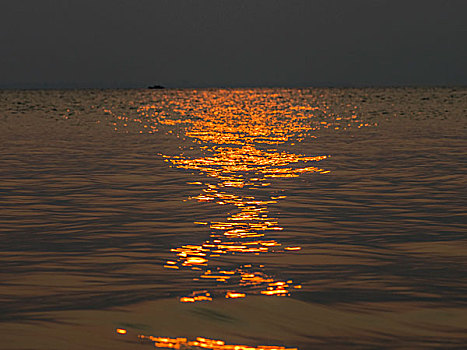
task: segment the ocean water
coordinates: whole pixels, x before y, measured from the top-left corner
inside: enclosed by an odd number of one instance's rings
[[[290,349],[463,348],[467,342],[467,262],[466,217],[467,89],[459,88],[311,89],[97,90],[60,90],[0,91],[0,334],[0,349],[126,349],[158,347],[229,349],[229,344],[259,349],[262,344]]]

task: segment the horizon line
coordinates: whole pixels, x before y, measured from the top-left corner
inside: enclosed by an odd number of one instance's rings
[[[172,90],[184,90],[207,89],[294,89],[333,88],[340,89],[391,88],[467,88],[467,84],[309,84],[283,85],[277,84],[251,85],[247,84],[219,85],[182,85],[178,86],[174,85],[161,85],[163,88],[150,88],[150,86],[135,86],[132,84],[116,86],[111,85],[107,86],[80,85],[74,86],[65,84],[61,86],[57,85],[42,86],[35,84],[20,84],[22,85],[0,86],[0,90],[153,90],[157,91]]]

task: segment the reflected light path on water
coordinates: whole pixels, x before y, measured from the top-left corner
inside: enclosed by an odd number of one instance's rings
[[[176,255],[165,263],[165,268],[174,270],[185,269],[200,271],[194,281],[218,282],[214,292],[202,287],[180,298],[181,302],[211,301],[214,296],[222,296],[226,298],[240,298],[252,294],[276,296],[288,296],[292,290],[302,288],[290,279],[273,277],[262,264],[253,264],[253,259],[247,257],[232,259],[233,255],[243,255],[282,254],[300,250],[300,246],[277,240],[271,232],[284,230],[277,219],[270,214],[270,206],[285,198],[279,187],[266,191],[276,178],[295,178],[307,173],[325,174],[330,172],[318,166],[319,161],[326,159],[327,155],[312,156],[291,152],[292,147],[306,139],[316,138],[314,133],[322,129],[333,130],[372,126],[358,119],[357,114],[334,115],[325,103],[314,105],[306,101],[266,90],[193,90],[186,94],[169,93],[155,103],[140,104],[137,109],[138,117],[120,116],[109,110],[104,110],[122,123],[112,123],[116,131],[127,132],[128,122],[139,124],[140,133],[166,132],[177,137],[181,144],[188,141],[192,147],[180,146],[181,152],[177,154],[160,154],[170,166],[210,180],[187,182],[192,185],[200,187],[200,193],[189,198],[201,202],[206,202],[225,207],[223,220],[207,222],[201,216],[195,224],[208,226],[210,231],[209,239],[202,242],[188,242],[170,250]]]
[[[297,350],[297,348],[287,348],[280,346],[263,346],[253,347],[245,345],[233,345],[225,344],[225,342],[220,340],[216,340],[199,337],[191,341],[186,338],[177,338],[157,337],[151,336],[139,335],[140,340],[144,341],[148,341],[152,343],[157,348],[172,348],[177,349],[196,348],[200,348],[216,350]]]
[[[328,173],[316,165],[327,156],[308,156],[277,149],[280,144],[299,142],[312,128],[304,123],[307,118],[287,115],[270,100],[272,105],[257,103],[257,99],[243,91],[235,94],[206,95],[195,104],[177,105],[176,113],[181,119],[174,119],[173,114],[159,115],[158,123],[168,125],[185,124],[184,135],[199,145],[205,156],[199,157],[190,157],[183,154],[162,156],[174,167],[197,172],[208,177],[209,181],[191,183],[201,187],[201,193],[190,198],[202,202],[210,202],[226,207],[225,220],[213,222],[196,222],[210,227],[210,238],[201,244],[188,244],[172,249],[177,258],[166,262],[165,267],[175,269],[187,268],[200,271],[199,280],[214,280],[224,286],[222,294],[227,298],[237,298],[252,294],[287,296],[292,288],[301,288],[290,280],[282,280],[265,273],[263,265],[252,265],[250,261],[232,266],[216,266],[223,256],[239,254],[278,254],[288,250],[300,250],[299,246],[288,246],[286,242],[280,242],[268,236],[268,232],[283,230],[276,218],[270,216],[269,206],[286,196],[261,193],[261,199],[255,194],[261,189],[270,186],[272,178],[282,178],[297,177],[305,173]],[[181,302],[212,301],[213,293],[206,290],[198,290],[180,298]]]
[[[180,154],[160,154],[170,166],[190,173],[198,177],[203,175],[203,180],[188,182],[200,189],[198,194],[188,199],[212,204],[221,207],[221,220],[209,221],[201,217],[193,224],[206,226],[209,230],[209,237],[203,242],[187,242],[171,249],[174,258],[166,261],[164,268],[175,270],[187,269],[199,272],[193,280],[200,284],[200,288],[180,297],[179,301],[187,303],[209,301],[216,297],[231,298],[241,298],[255,294],[270,296],[289,296],[294,289],[300,289],[301,285],[289,279],[276,277],[286,275],[287,271],[279,271],[278,275],[268,273],[265,265],[255,262],[254,255],[288,254],[301,250],[301,247],[276,238],[275,232],[284,230],[278,221],[271,213],[270,207],[287,196],[280,194],[281,189],[271,186],[276,178],[296,178],[305,174],[325,174],[330,173],[317,164],[328,155],[308,155],[291,152],[291,147],[307,138],[314,138],[313,132],[323,128],[334,129],[345,128],[355,123],[360,128],[369,124],[361,124],[355,115],[345,118],[337,117],[327,118],[326,106],[315,107],[286,99],[272,93],[244,90],[195,91],[186,99],[168,99],[158,104],[148,104],[138,107],[139,117],[132,120],[142,125],[140,132],[156,133],[165,130],[182,141],[190,141],[188,153],[182,146]],[[185,338],[171,338],[139,335],[140,340],[151,341],[156,347],[171,348],[246,349],[287,349],[283,347],[271,346],[252,347],[244,345],[226,345],[223,341],[201,338],[191,341]],[[203,286],[204,282],[217,285],[213,290]],[[124,122],[131,121],[127,118],[115,116]]]

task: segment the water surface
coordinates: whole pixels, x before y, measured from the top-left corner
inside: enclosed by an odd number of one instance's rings
[[[466,248],[465,201],[467,90],[459,89],[397,89],[360,89],[110,90],[2,91],[0,106],[0,259],[1,265],[0,316],[8,349],[34,348],[83,347],[87,340],[96,348],[131,348],[138,343],[137,335],[221,339],[229,344],[278,345],[290,348],[462,348],[466,341]],[[115,333],[115,327],[127,330],[125,335]],[[82,327],[91,328],[81,340]]]

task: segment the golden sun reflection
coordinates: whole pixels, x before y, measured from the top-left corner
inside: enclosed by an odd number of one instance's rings
[[[317,138],[311,133],[326,129],[340,132],[349,128],[374,126],[360,120],[353,110],[348,115],[333,115],[324,95],[311,96],[305,91],[291,95],[285,90],[277,93],[272,90],[193,90],[186,93],[173,94],[169,92],[154,103],[141,104],[137,109],[138,118],[115,114],[112,110],[105,110],[111,117],[111,124],[118,132],[127,132],[128,122],[133,121],[140,133],[164,132],[180,140],[179,154],[158,154],[172,167],[194,174],[202,175],[205,180],[191,181],[187,184],[200,187],[199,193],[189,199],[210,205],[222,206],[225,215],[220,219],[209,221],[201,217],[193,224],[207,226],[210,236],[203,242],[181,244],[170,251],[175,255],[165,263],[164,268],[177,270],[184,269],[193,270],[198,276],[192,279],[203,287],[179,298],[180,302],[187,303],[211,301],[216,297],[229,299],[244,298],[252,294],[277,297],[289,296],[292,289],[300,289],[301,285],[289,279],[282,279],[269,273],[263,264],[254,264],[255,256],[275,254],[291,254],[301,250],[300,246],[276,240],[277,232],[284,229],[270,213],[270,207],[286,197],[277,193],[278,189],[267,191],[271,184],[308,174],[326,174],[330,172],[319,167],[317,163],[329,157],[325,155],[311,156],[293,152],[294,147],[307,138]],[[227,345],[223,341],[204,338],[188,339],[139,335],[140,341],[151,342],[155,347],[181,349],[199,348],[225,350],[287,350],[280,346],[265,346]],[[126,330],[118,329],[117,333],[125,335]]]
[[[150,342],[157,348],[189,349],[194,348],[199,349],[201,348],[215,350],[297,350],[297,348],[287,348],[280,346],[263,346],[253,347],[245,345],[233,345],[225,344],[224,341],[198,337],[194,340],[189,340],[186,338],[179,338],[157,337],[153,336],[139,335],[139,340]]]
[[[300,246],[277,241],[275,232],[283,230],[277,219],[270,215],[270,207],[287,196],[277,194],[277,189],[267,194],[267,189],[273,182],[315,173],[326,174],[330,172],[319,167],[318,162],[327,159],[326,155],[311,156],[293,152],[294,147],[306,138],[314,138],[317,130],[342,130],[372,126],[362,120],[355,114],[357,107],[347,106],[350,111],[345,115],[333,115],[324,95],[311,96],[309,91],[291,94],[285,90],[192,90],[185,93],[167,93],[154,103],[143,103],[136,108],[137,117],[116,114],[110,110],[104,111],[112,117],[111,125],[118,131],[128,132],[129,123],[133,121],[141,133],[164,132],[181,140],[179,154],[159,154],[172,167],[203,176],[209,180],[187,182],[200,188],[199,194],[189,199],[221,206],[225,209],[226,217],[209,223],[202,218],[194,224],[208,226],[210,234],[209,238],[197,244],[188,243],[172,249],[174,257],[166,262],[165,268],[174,270],[189,269],[199,273],[193,280],[205,286],[180,298],[181,302],[208,301],[215,297],[241,297],[251,294],[286,296],[300,285],[290,281],[282,281],[266,273],[263,265],[253,265],[250,256],[269,254],[291,254],[300,250]],[[243,264],[230,261],[239,261],[239,254],[244,255]],[[213,283],[217,284],[217,288],[212,288]]]
[[[174,167],[190,171],[196,171],[212,180],[204,182],[189,182],[202,187],[199,195],[189,198],[201,202],[209,202],[237,209],[228,213],[224,220],[197,224],[208,225],[211,233],[209,239],[198,245],[188,244],[171,250],[178,258],[167,261],[165,267],[174,269],[187,268],[200,271],[198,281],[215,281],[225,286],[225,292],[219,293],[228,298],[244,297],[248,294],[259,294],[271,296],[288,296],[290,288],[300,288],[291,281],[282,281],[264,273],[264,269],[247,264],[230,267],[210,267],[211,259],[226,255],[283,253],[301,250],[296,246],[289,247],[272,238],[266,238],[269,231],[283,231],[276,218],[269,216],[269,207],[287,196],[254,196],[257,189],[268,187],[272,178],[282,178],[297,177],[305,173],[327,173],[315,164],[328,156],[308,156],[279,149],[281,144],[300,142],[313,127],[305,125],[306,116],[299,113],[291,114],[294,110],[303,112],[305,108],[279,110],[272,99],[269,103],[257,104],[251,95],[241,93],[242,101],[237,101],[228,94],[222,97],[206,95],[195,103],[188,101],[172,107],[180,119],[174,119],[172,114],[158,114],[158,124],[169,126],[184,125],[183,136],[199,144],[204,156],[192,157],[183,154],[161,156]],[[189,295],[180,298],[181,303],[212,300],[211,294],[206,291],[195,291]]]

